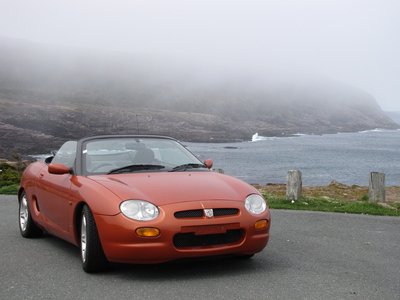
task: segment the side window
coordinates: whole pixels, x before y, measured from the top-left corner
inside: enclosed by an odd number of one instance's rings
[[[65,165],[69,167],[73,167],[75,162],[77,142],[75,141],[69,141],[65,143],[64,143],[58,151],[52,161],[52,163],[60,163]]]

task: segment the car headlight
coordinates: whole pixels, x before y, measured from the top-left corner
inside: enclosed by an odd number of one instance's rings
[[[252,194],[248,196],[245,201],[245,207],[247,211],[253,214],[257,214],[256,215],[263,213],[266,209],[267,206],[265,201],[263,197],[257,194]]]
[[[149,221],[154,219],[158,217],[159,213],[159,211],[157,207],[151,203],[146,201],[140,200],[128,200],[121,203],[120,208],[122,214],[129,218],[140,221]]]

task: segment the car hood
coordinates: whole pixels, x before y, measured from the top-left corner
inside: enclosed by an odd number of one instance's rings
[[[89,178],[95,181],[108,189],[118,196],[121,200],[134,199],[147,200],[158,206],[168,204],[193,201],[212,200],[230,200],[243,201],[250,193],[259,193],[255,188],[240,180],[229,176],[213,172],[154,172],[152,173],[141,173],[119,174],[89,176]]]

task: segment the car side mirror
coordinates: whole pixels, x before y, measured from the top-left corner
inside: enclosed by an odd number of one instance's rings
[[[51,174],[61,175],[64,174],[69,174],[71,171],[71,169],[67,166],[63,164],[53,163],[52,163],[48,165],[48,172]]]
[[[204,161],[204,165],[209,169],[211,169],[213,165],[213,161],[210,159],[208,159]]]

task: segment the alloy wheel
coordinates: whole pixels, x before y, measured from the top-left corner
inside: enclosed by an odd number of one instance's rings
[[[20,223],[20,226],[22,231],[26,231],[27,226],[28,222],[29,214],[28,205],[26,196],[24,195],[21,200],[19,213],[20,217],[19,219]]]
[[[86,222],[86,218],[85,214],[82,215],[81,230],[81,249],[82,261],[85,262],[86,260],[86,256],[87,238],[87,231]]]

